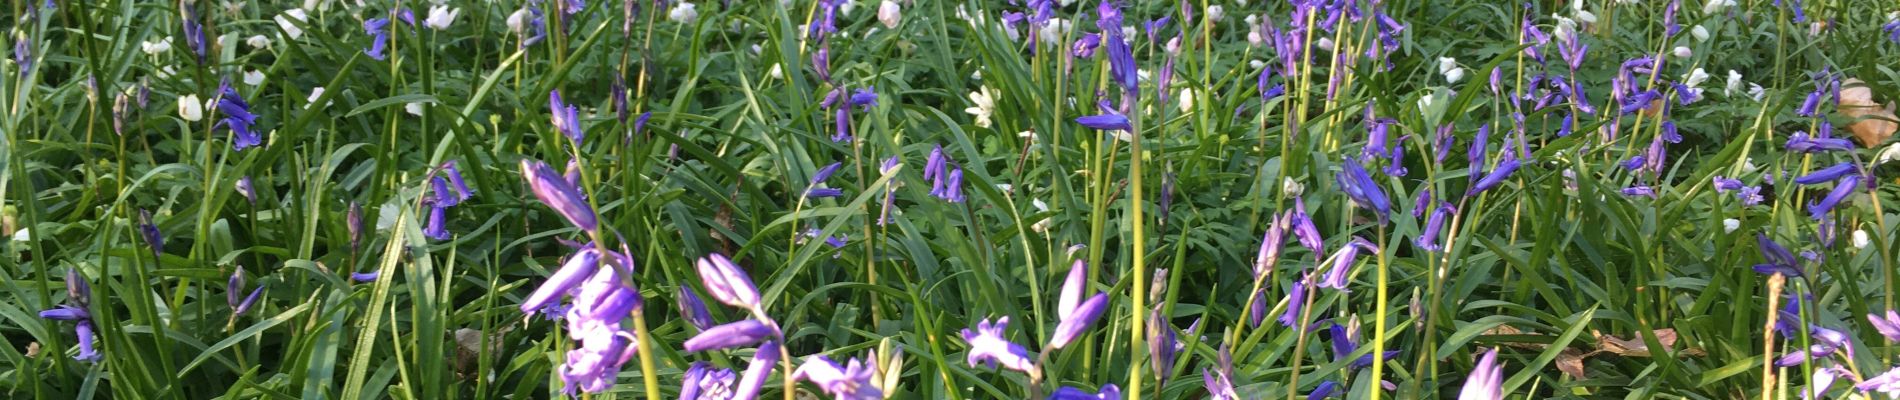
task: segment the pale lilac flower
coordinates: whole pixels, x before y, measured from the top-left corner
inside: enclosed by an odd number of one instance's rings
[[[776,327],[768,323],[753,319],[748,319],[735,322],[714,326],[699,333],[685,342],[683,349],[688,352],[696,352],[726,349],[753,345],[776,337],[779,333]]]
[[[1333,255],[1334,262],[1333,266],[1315,286],[1321,288],[1327,288],[1346,291],[1349,284],[1349,274],[1361,251],[1366,251],[1377,254],[1380,250],[1376,245],[1360,237],[1355,237]]]
[[[1121,391],[1116,385],[1110,384],[1106,384],[1101,387],[1099,392],[1095,393],[1090,393],[1084,390],[1065,386],[1052,393],[1048,400],[1118,400],[1122,399]]]
[[[1051,337],[1048,348],[1060,349],[1084,333],[1101,315],[1105,311],[1108,300],[1108,293],[1098,293],[1077,305],[1062,318]]]
[[[1460,400],[1503,400],[1502,387],[1502,370],[1496,359],[1497,349],[1493,348],[1486,351],[1480,358],[1473,370],[1467,378],[1458,398]]]
[[[1891,342],[1900,342],[1900,313],[1893,310],[1888,310],[1884,315],[1876,313],[1870,314],[1866,317],[1881,335]]]
[[[1009,323],[1008,317],[1002,317],[993,324],[986,318],[979,323],[975,331],[965,329],[961,331],[961,336],[971,347],[967,356],[967,362],[972,368],[980,362],[988,363],[992,368],[999,365],[1003,368],[1026,372],[1031,372],[1036,368],[1024,348],[1007,340],[1004,333]]]
[[[691,325],[702,332],[715,325],[710,312],[702,301],[685,285],[681,285],[678,290],[679,295],[676,301],[682,317]]]
[[[717,253],[711,253],[695,261],[695,265],[705,287],[715,299],[730,306],[752,310],[757,309],[760,305],[760,296],[751,279],[743,270],[724,255]]]
[[[793,374],[793,379],[808,381],[818,386],[826,393],[832,395],[834,399],[867,400],[879,400],[883,398],[883,392],[873,384],[872,379],[876,372],[875,360],[865,362],[855,358],[850,359],[845,367],[841,367],[824,355],[809,356]]]
[[[520,162],[520,168],[532,191],[540,201],[556,211],[577,227],[584,231],[594,231],[598,226],[594,211],[574,184],[556,172],[547,164],[539,161],[524,159]]]
[[[578,114],[578,108],[564,102],[559,89],[550,91],[549,104],[552,116],[552,123],[557,130],[570,139],[577,145],[583,141],[584,133]]]
[[[601,253],[596,247],[588,246],[567,257],[566,262],[527,298],[519,306],[519,310],[530,315],[559,300],[562,295],[566,294],[584,281],[593,277],[598,269]],[[375,279],[373,275],[368,275],[369,280]]]
[[[781,353],[781,347],[778,341],[767,341],[756,347],[754,355],[740,379],[731,399],[753,399],[764,385],[771,371],[779,360]]]

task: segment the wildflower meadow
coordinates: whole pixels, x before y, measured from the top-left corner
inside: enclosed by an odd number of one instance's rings
[[[1900,396],[1900,168],[1894,104],[1900,101],[1900,3],[1889,0],[291,0],[11,0],[0,4],[7,47],[0,76],[0,399],[253,399],[1890,399]]]

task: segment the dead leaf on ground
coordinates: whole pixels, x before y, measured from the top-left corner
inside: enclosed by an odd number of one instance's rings
[[[1884,108],[1874,99],[1872,90],[1865,82],[1855,78],[1848,78],[1843,83],[1840,93],[1839,113],[1855,121],[1846,127],[1858,139],[1864,147],[1871,148],[1884,144],[1900,127],[1900,118],[1896,118],[1894,104],[1888,104]]]

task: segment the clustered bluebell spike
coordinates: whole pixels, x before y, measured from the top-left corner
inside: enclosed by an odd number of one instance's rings
[[[40,318],[62,321],[73,321],[75,325],[75,332],[78,342],[78,353],[74,358],[81,361],[96,362],[102,358],[102,354],[95,348],[93,335],[94,325],[90,311],[90,288],[82,274],[77,269],[69,269],[65,277],[65,283],[67,290],[67,304],[61,304],[52,309],[44,310],[39,313]]]

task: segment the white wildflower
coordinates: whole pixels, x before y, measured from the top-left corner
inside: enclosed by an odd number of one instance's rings
[[[894,1],[890,0],[884,0],[879,7],[877,15],[879,21],[887,28],[894,29],[901,21],[901,6]]]
[[[1704,26],[1700,25],[1696,25],[1691,28],[1691,36],[1698,42],[1703,42],[1709,39],[1710,34]]]
[[[991,117],[993,114],[995,105],[994,101],[994,97],[990,89],[986,87],[980,87],[978,91],[971,92],[968,96],[973,105],[963,110],[967,113],[975,116],[975,123],[977,127],[984,128],[989,128],[991,125]]]
[[[411,102],[405,104],[404,108],[406,113],[416,116],[422,116],[425,110],[425,106],[423,102]]]
[[[243,72],[242,81],[245,84],[251,86],[256,86],[261,84],[265,79],[265,75],[262,71],[256,70],[248,70]]]
[[[1678,46],[1673,49],[1672,53],[1675,57],[1680,58],[1689,58],[1693,56],[1693,51],[1687,47],[1683,46]]]
[[[689,25],[694,23],[698,16],[695,4],[688,2],[681,2],[673,7],[668,14],[668,19],[676,23]]]
[[[172,46],[172,38],[167,37],[159,41],[153,42],[141,42],[141,50],[150,55],[158,55],[166,52],[170,50]]]
[[[1282,194],[1288,196],[1297,197],[1303,194],[1305,187],[1302,183],[1290,177],[1283,177],[1282,186]]]
[[[181,118],[187,121],[201,121],[203,117],[203,102],[194,94],[188,94],[177,98],[177,104],[178,112]]]
[[[1886,147],[1875,156],[1873,164],[1877,166],[1893,161],[1900,158],[1900,143],[1896,143]]]
[[[247,39],[247,44],[255,49],[262,50],[269,49],[271,42],[269,38],[263,35],[255,35]]]
[[[1743,90],[1741,88],[1743,76],[1738,72],[1734,70],[1728,70],[1723,92],[1725,96],[1731,95],[1735,92]]]
[[[296,24],[308,22],[308,17],[303,9],[294,8],[285,11],[283,14],[274,17],[281,30],[292,40],[299,39],[303,32]]]
[[[1193,89],[1183,88],[1179,91],[1178,98],[1178,108],[1181,113],[1189,113],[1193,108],[1195,99]]]
[[[423,24],[428,27],[439,30],[447,29],[453,24],[454,20],[459,14],[459,8],[452,9],[443,5],[432,6]]]
[[[1684,84],[1689,87],[1698,87],[1703,83],[1707,81],[1710,77],[1703,68],[1698,67],[1691,71],[1684,79]]]
[[[1733,218],[1729,218],[1722,221],[1724,228],[1725,233],[1732,233],[1740,228],[1740,221]]]
[[[312,89],[306,100],[306,109],[313,105],[318,100],[322,97],[326,90],[325,88],[319,86]],[[326,107],[332,102],[327,102],[322,106]]]
[[[1857,229],[1851,233],[1851,244],[1858,249],[1863,249],[1870,244],[1870,238],[1866,231]]]

